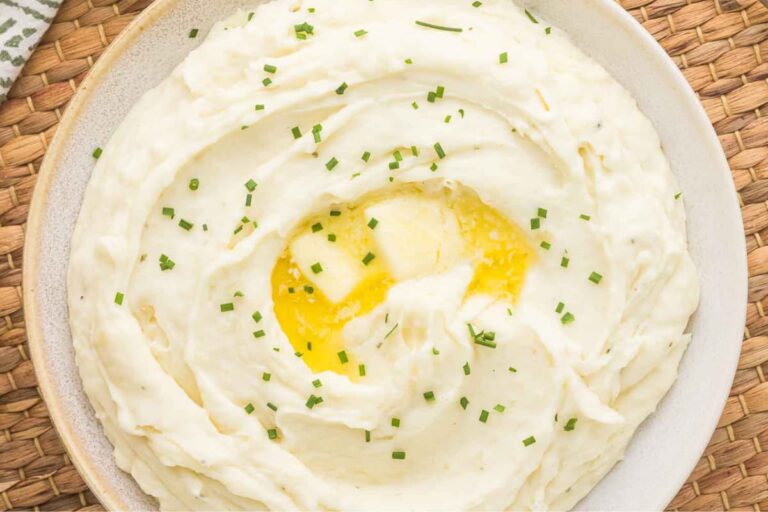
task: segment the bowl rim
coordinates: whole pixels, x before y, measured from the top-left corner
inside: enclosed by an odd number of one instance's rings
[[[22,265],[22,290],[25,325],[30,353],[40,394],[45,402],[51,422],[58,434],[71,461],[88,486],[107,510],[127,510],[131,508],[123,498],[100,474],[99,469],[87,455],[84,448],[85,440],[78,439],[57,396],[56,389],[48,371],[48,356],[42,342],[44,337],[36,300],[38,260],[49,191],[58,170],[58,163],[66,141],[81,111],[90,99],[92,90],[109,71],[114,63],[142,32],[176,5],[181,0],[155,0],[134,19],[107,47],[77,89],[59,124],[42,162],[30,204],[26,225]],[[716,133],[700,101],[682,73],[656,39],[622,7],[614,0],[592,0],[602,4],[615,16],[622,19],[623,25],[645,44],[653,47],[653,52],[663,57],[664,64],[671,72],[695,114],[697,123],[709,128],[706,132],[707,143],[717,148],[719,156],[718,166],[726,173],[731,184],[728,191],[736,208],[734,230],[744,235],[737,193],[728,162]],[[748,299],[748,263],[746,247],[742,247],[741,263],[736,272],[742,276],[743,300],[743,318],[746,318]],[[688,464],[690,473],[696,465],[719,421],[720,413],[700,429],[709,433],[697,451],[699,455]],[[719,390],[720,412],[725,407],[732,384],[728,384],[728,389]],[[672,500],[685,480],[683,475],[671,496],[666,497],[662,508]],[[725,369],[732,382],[740,358],[736,357],[732,368]],[[536,0],[521,0],[524,5],[535,5]]]

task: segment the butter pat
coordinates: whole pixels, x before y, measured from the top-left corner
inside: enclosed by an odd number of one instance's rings
[[[408,195],[385,200],[366,209],[366,217],[378,219],[378,223],[373,231],[374,239],[377,246],[377,254],[382,257],[394,278],[399,281],[442,272],[454,266],[460,262],[463,252],[463,241],[455,215],[437,200]]]
[[[362,274],[359,263],[337,246],[327,241],[325,237],[310,233],[298,236],[290,245],[290,251],[293,260],[307,279],[333,303],[337,303],[344,299],[357,285],[362,280]]]

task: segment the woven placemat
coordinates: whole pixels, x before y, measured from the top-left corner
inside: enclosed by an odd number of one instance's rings
[[[741,202],[749,255],[749,303],[742,354],[731,395],[717,429],[700,462],[669,508],[683,510],[768,510],[768,384],[765,377],[768,365],[768,249],[763,242],[768,233],[768,116],[768,10],[757,0],[618,0],[658,40],[682,70],[699,95],[727,154]],[[27,347],[21,296],[21,266],[26,216],[39,165],[70,98],[95,60],[127,24],[153,0],[65,0],[58,16],[0,109],[0,431],[0,509],[69,510],[102,510],[96,497],[89,491],[68,458],[49,419],[38,390]]]

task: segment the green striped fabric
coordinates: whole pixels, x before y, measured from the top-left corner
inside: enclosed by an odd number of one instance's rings
[[[0,0],[0,103],[5,100],[8,91],[21,70],[24,64],[53,20],[62,0]]]

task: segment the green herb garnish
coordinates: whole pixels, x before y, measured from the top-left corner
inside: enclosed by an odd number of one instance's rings
[[[443,26],[417,20],[415,23],[420,26],[428,28],[452,32],[463,32],[462,28]]]

